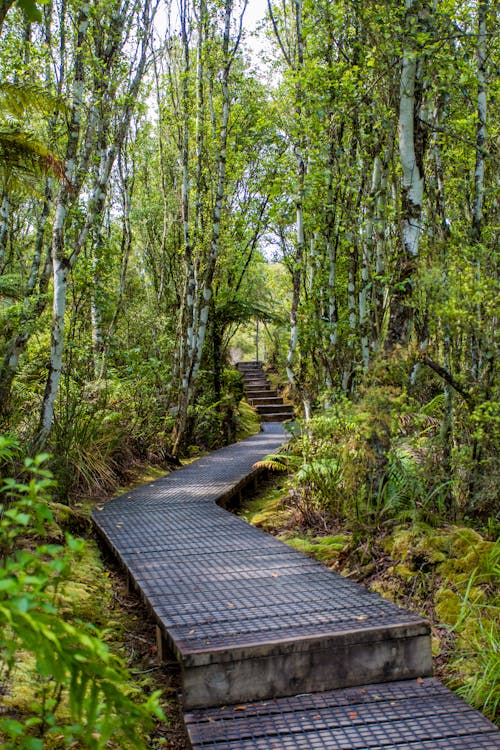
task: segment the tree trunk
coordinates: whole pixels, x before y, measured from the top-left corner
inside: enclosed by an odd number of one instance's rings
[[[486,83],[486,53],[488,0],[480,0],[478,7],[478,32],[476,57],[477,63],[477,83],[478,87],[477,102],[476,156],[475,161],[473,211],[471,233],[471,239],[474,250],[473,262],[474,266],[476,281],[479,285],[481,278],[480,244],[482,237],[484,192],[485,158],[487,138],[487,106]],[[474,382],[480,383],[483,363],[481,339],[482,319],[481,305],[477,303],[476,308],[476,326],[472,329],[471,344],[471,374]]]
[[[395,346],[407,344],[411,334],[413,319],[412,299],[420,241],[424,178],[423,166],[424,142],[422,126],[419,119],[422,91],[418,47],[415,41],[416,33],[423,24],[428,10],[424,0],[406,0],[406,37],[402,60],[399,103],[399,150],[402,169],[401,204],[401,248],[397,261],[396,279],[393,289],[386,347],[390,352]]]

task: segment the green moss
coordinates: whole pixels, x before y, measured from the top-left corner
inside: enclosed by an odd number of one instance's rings
[[[50,502],[50,507],[57,525],[64,530],[66,530],[75,535],[78,534],[85,535],[91,532],[91,523],[88,515],[77,510],[67,505],[56,502]]]
[[[274,486],[263,490],[256,496],[244,502],[240,514],[246,521],[253,525],[266,530],[279,529],[286,521],[288,514],[283,505],[283,480],[278,480]]]
[[[478,533],[471,529],[457,527],[452,530],[451,541],[451,554],[441,567],[442,575],[454,580],[458,583],[465,583],[473,573],[484,582],[494,581],[498,574],[496,570],[500,556],[500,545],[485,539]]]
[[[462,600],[455,591],[447,587],[443,587],[438,590],[435,595],[435,613],[439,621],[452,626],[456,624],[459,618],[462,608]]]
[[[242,440],[252,436],[260,432],[261,426],[260,418],[256,411],[250,406],[246,400],[241,400],[238,406],[238,415],[236,435],[236,440]]]
[[[418,574],[403,563],[401,563],[389,568],[388,572],[398,576],[406,580],[410,580],[414,578]]]
[[[471,549],[472,549],[483,541],[483,537],[476,531],[470,528],[464,527],[451,527],[451,553],[453,557],[460,558],[467,556]]]
[[[286,543],[295,549],[312,556],[324,563],[329,563],[333,561],[338,557],[338,553],[343,549],[348,541],[348,537],[344,535],[329,535],[325,536],[315,536],[311,537],[301,536],[297,536],[284,539]]]

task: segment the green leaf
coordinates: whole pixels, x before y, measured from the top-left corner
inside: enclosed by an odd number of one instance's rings
[[[5,719],[0,721],[0,729],[5,733],[12,738],[23,736],[22,735],[24,731],[24,726],[21,722],[11,719]]]
[[[42,19],[42,15],[40,9],[36,6],[39,4],[46,4],[48,0],[37,0],[37,4],[33,0],[17,0],[17,5],[22,9],[29,21],[41,23]]]

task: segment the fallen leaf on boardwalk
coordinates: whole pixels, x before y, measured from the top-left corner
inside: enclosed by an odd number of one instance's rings
[[[356,719],[358,715],[357,712],[353,711],[352,710],[349,714],[349,718],[354,719],[355,717]]]
[[[272,577],[280,577],[280,575],[276,573],[272,573],[272,575],[271,573]]]
[[[227,606],[230,608],[235,606],[234,605],[232,602],[227,602]]]
[[[235,711],[243,711],[247,709],[247,706],[245,705],[238,705],[240,706],[236,706],[232,709]]]
[[[193,634],[195,633],[195,629],[191,629],[189,632],[189,634]]]
[[[392,701],[391,700],[390,705],[396,706],[394,705],[398,705],[398,701]]]
[[[422,684],[424,681],[422,677],[418,677],[416,681],[418,682],[416,683]]]
[[[363,615],[362,616],[358,616],[354,618],[357,619],[355,620],[362,621],[367,619],[367,616]]]
[[[320,714],[316,714],[311,717],[314,719],[319,719],[321,718]]]
[[[360,692],[362,694],[366,694],[367,692],[367,690],[365,689],[361,689]]]

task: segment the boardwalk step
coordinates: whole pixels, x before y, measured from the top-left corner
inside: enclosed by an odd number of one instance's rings
[[[294,413],[293,406],[286,404],[285,405],[281,399],[281,403],[258,405],[256,407],[258,413],[262,415],[269,414],[277,414],[275,413],[287,414],[289,419]]]
[[[283,401],[281,397],[277,396],[264,396],[256,396],[258,397],[251,396],[246,398],[252,406],[262,406],[269,405],[273,406],[278,405],[283,405]]]
[[[269,386],[264,388],[260,387],[254,387],[256,388],[249,387],[245,389],[247,398],[264,397],[273,397],[277,396],[277,390],[271,390]]]
[[[491,723],[433,678],[362,686],[243,705],[227,705],[222,708],[193,711],[184,715],[193,750],[209,747],[215,750],[298,750],[303,748],[314,750],[500,750],[500,735]]]
[[[290,419],[292,415],[287,412],[283,413],[279,411],[275,413],[271,414],[260,414],[261,421],[264,423],[278,422],[283,422]]]

